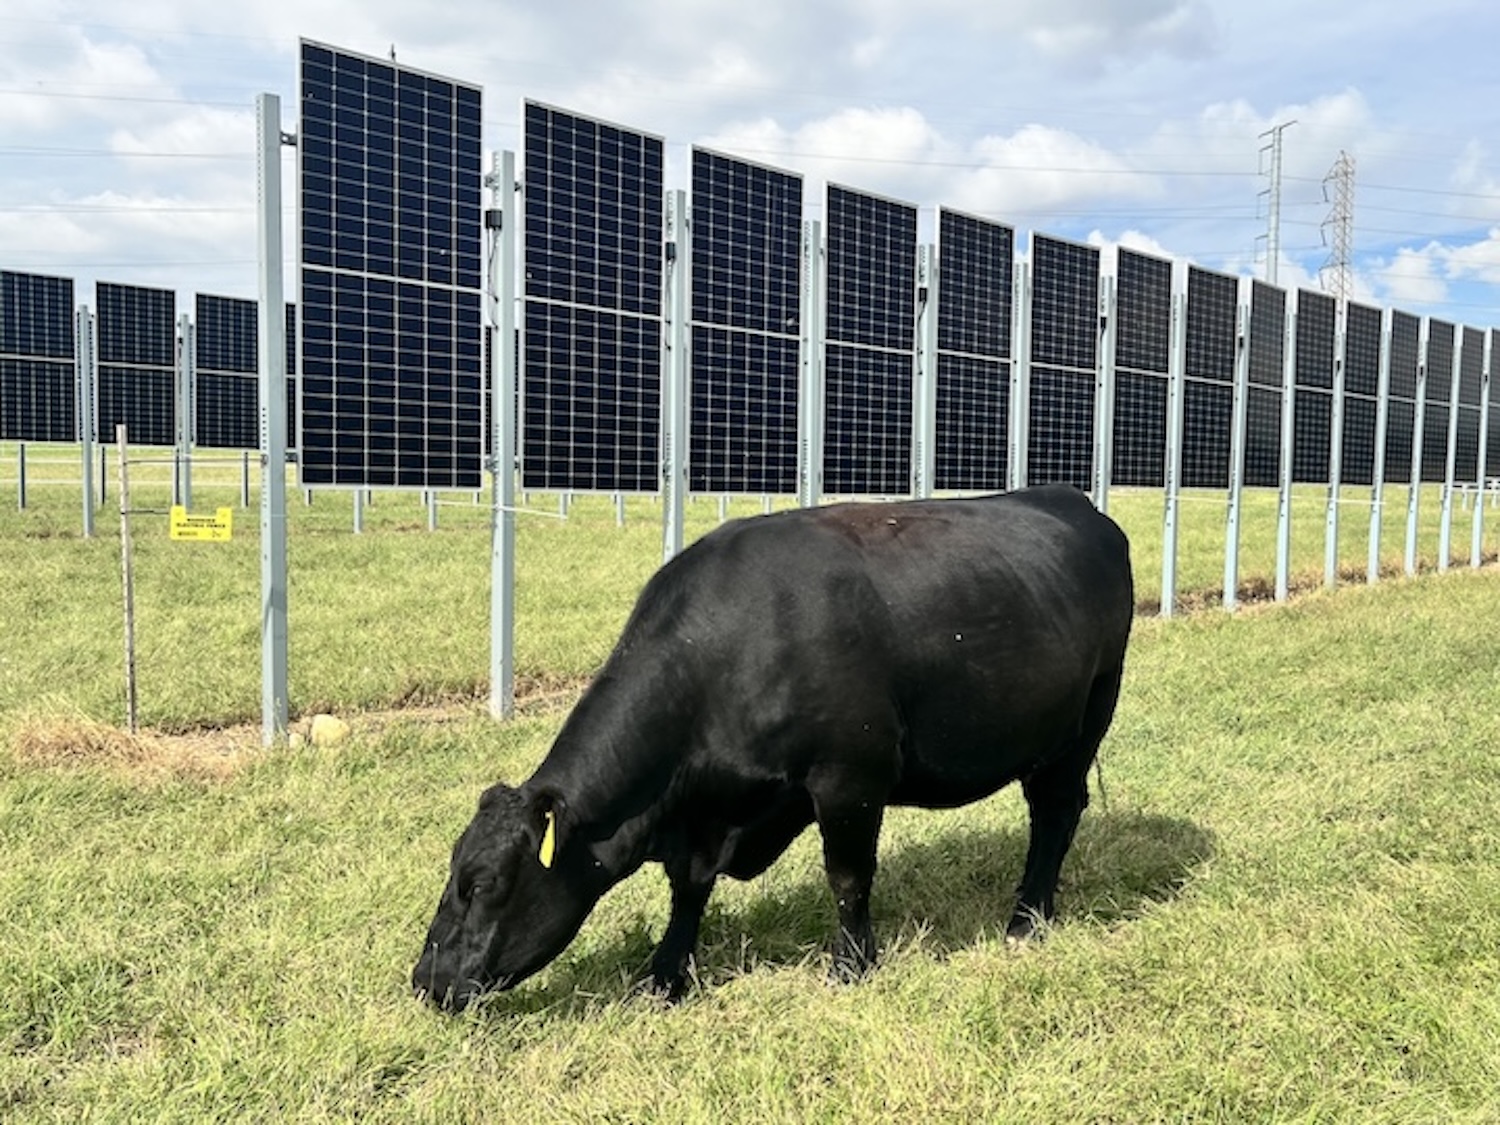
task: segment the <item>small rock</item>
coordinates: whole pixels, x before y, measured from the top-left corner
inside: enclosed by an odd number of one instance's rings
[[[320,714],[314,716],[310,724],[309,739],[314,746],[323,747],[334,745],[348,737],[350,728],[348,724],[332,715]]]
[[[307,741],[305,736],[301,731],[293,730],[288,734],[288,746],[293,749],[301,748]]]

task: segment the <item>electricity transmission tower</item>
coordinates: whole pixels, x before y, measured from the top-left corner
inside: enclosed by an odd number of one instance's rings
[[[1319,274],[1324,291],[1337,298],[1348,298],[1352,291],[1355,160],[1349,153],[1341,150],[1332,168],[1323,181],[1325,201],[1332,204],[1329,215],[1322,225],[1324,240],[1331,251]]]
[[[1264,143],[1260,150],[1261,174],[1269,177],[1269,187],[1259,194],[1267,199],[1267,233],[1263,236],[1266,244],[1265,281],[1274,286],[1277,282],[1280,248],[1280,227],[1283,132],[1297,121],[1293,120],[1278,124],[1259,136]]]

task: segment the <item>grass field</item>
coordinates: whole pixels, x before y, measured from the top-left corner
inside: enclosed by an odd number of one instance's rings
[[[660,550],[656,510],[633,500],[623,530],[603,499],[579,500],[569,520],[525,516],[520,535],[517,644],[523,698],[517,719],[497,725],[481,714],[488,641],[488,558],[483,509],[454,497],[433,534],[415,497],[379,495],[355,537],[347,497],[294,498],[290,540],[293,707],[337,710],[354,725],[350,740],[330,749],[259,749],[258,552],[252,508],[229,545],[169,543],[163,517],[139,517],[136,534],[143,737],[122,736],[118,519],[101,516],[97,540],[78,539],[77,491],[37,484],[24,514],[0,493],[0,1121],[1153,1121],[1500,1121],[1500,826],[1492,797],[1500,777],[1500,571],[1490,568],[1313,592],[1288,604],[1138,621],[1119,716],[1103,752],[1103,780],[1064,872],[1060,923],[1045,942],[1017,953],[1002,938],[1024,846],[1024,805],[1015,791],[955,812],[895,811],[884,833],[874,907],[883,965],[858,987],[824,984],[833,909],[809,833],[761,881],[721,885],[705,922],[700,988],[670,1009],[634,989],[667,913],[665,879],[645,870],[606,896],[570,950],[536,979],[453,1020],[412,1001],[405,982],[444,876],[447,852],[487,782],[522,779],[542,756],[582,681],[603,658]],[[1223,508],[1204,498],[1184,514],[1183,588],[1207,603],[1222,576]],[[1160,577],[1160,496],[1123,494],[1111,509],[1132,533],[1143,594]],[[1322,579],[1322,503],[1298,508],[1295,567],[1313,587]],[[1258,505],[1245,529],[1245,579],[1269,574],[1266,509]],[[1434,560],[1436,504],[1424,500],[1423,557]],[[714,503],[691,506],[694,531],[713,525]],[[143,469],[140,506],[163,505]],[[1362,540],[1340,556],[1362,566]]]

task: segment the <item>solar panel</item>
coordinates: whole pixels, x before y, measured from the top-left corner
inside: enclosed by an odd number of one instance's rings
[[[1409,481],[1412,475],[1416,393],[1420,360],[1420,320],[1411,314],[1397,311],[1392,313],[1386,438],[1385,479],[1393,481]]]
[[[661,323],[664,202],[664,146],[661,139],[529,101],[524,106],[524,291],[522,463],[525,487],[577,490],[654,491],[660,486]]]
[[[471,489],[479,487],[483,449],[481,159],[480,88],[303,40],[301,45],[299,157],[302,361],[298,440],[303,485]]]
[[[692,300],[691,395],[689,488],[696,491],[789,493],[796,490],[802,189],[800,176],[696,148],[692,151]]]
[[[1189,488],[1228,487],[1233,386],[1239,279],[1190,265],[1188,271],[1185,322],[1185,375],[1182,446],[1182,485]]]
[[[1382,315],[1381,310],[1350,302],[1346,306],[1344,372],[1344,415],[1342,433],[1342,484],[1372,484],[1374,477],[1379,373],[1382,344]]]
[[[1251,284],[1250,318],[1248,328],[1248,391],[1244,478],[1247,485],[1254,487],[1276,487],[1280,484],[1286,312],[1286,293],[1259,280]]]
[[[96,423],[98,439],[113,442],[118,424],[126,424],[127,438],[132,444],[167,446],[176,442],[176,361],[175,292],[168,290],[101,282],[96,283],[98,373]]]
[[[1190,379],[1184,382],[1182,458],[1182,486],[1188,488],[1224,488],[1228,487],[1232,409],[1232,387],[1227,384]]]
[[[1480,412],[1484,366],[1484,332],[1465,326],[1462,330],[1462,349],[1459,361],[1457,400],[1458,420],[1456,432],[1455,461],[1455,480],[1472,484],[1479,480],[1479,448]]]
[[[1423,434],[1421,454],[1421,479],[1425,482],[1443,482],[1446,478],[1449,419],[1452,394],[1455,327],[1450,323],[1429,317],[1426,355],[1424,361],[1426,370],[1425,391],[1423,405]]]
[[[916,296],[917,214],[916,207],[829,184],[826,205],[826,315],[824,488],[835,494],[906,494],[910,486]]]
[[[1113,429],[1113,456],[1112,485],[1162,487],[1165,481],[1167,388],[1171,341],[1172,262],[1121,247],[1117,252],[1116,305],[1116,375]]]
[[[1188,271],[1186,325],[1186,374],[1188,378],[1227,384],[1233,382],[1237,326],[1238,278],[1190,266]]]
[[[259,446],[258,390],[258,308],[255,300],[199,294],[195,296],[195,331],[194,444],[208,448],[252,449]]]
[[[73,283],[70,279],[0,270],[0,440],[73,442],[78,436],[73,320],[74,316]]]
[[[1332,396],[1334,377],[1337,305],[1333,297],[1302,288],[1297,295],[1297,320],[1295,336],[1294,383],[1293,481],[1326,484],[1331,474]]]
[[[1011,329],[1013,294],[1014,232],[1010,227],[943,208],[938,215],[939,270],[935,410],[935,488],[950,490],[1000,490],[1006,485],[1011,364]]]
[[[1495,365],[1500,362],[1500,329],[1492,329],[1490,333],[1491,381],[1489,393],[1488,422],[1484,454],[1485,462],[1483,477],[1484,482],[1500,476],[1500,394],[1496,393],[1494,382],[1496,378]]]
[[[1029,442],[1027,453],[1027,480],[1033,484],[1060,482],[1088,489],[1092,480],[1099,317],[1099,249],[1034,234],[1031,241],[1032,270],[1031,367]]]

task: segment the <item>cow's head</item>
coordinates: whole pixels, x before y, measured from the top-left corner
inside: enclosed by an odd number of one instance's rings
[[[455,1012],[486,991],[510,987],[549,964],[570,943],[598,898],[589,875],[594,864],[586,848],[566,848],[565,808],[557,797],[545,794],[529,795],[500,784],[483,793],[477,813],[453,848],[449,876],[411,979],[416,995]]]

